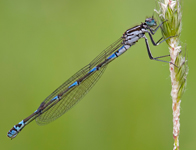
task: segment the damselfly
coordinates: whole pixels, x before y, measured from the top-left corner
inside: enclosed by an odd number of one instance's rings
[[[153,57],[150,50],[147,37],[145,35],[147,32],[149,36],[153,45],[156,46],[163,42],[169,38],[162,40],[162,38],[157,42],[154,41],[153,37],[152,37],[161,26],[165,22],[163,22],[157,27],[156,21],[152,18],[147,18],[144,23],[131,28],[124,32],[123,36],[103,51],[94,59],[86,66],[77,72],[50,95],[43,101],[35,112],[17,124],[8,132],[7,136],[12,139],[29,123],[35,119],[39,125],[43,125],[53,121],[58,118],[62,115],[78,102],[95,84],[101,76],[109,63],[121,55],[125,52],[140,39],[144,37],[147,48],[147,51],[150,59],[159,61],[168,62],[158,59],[163,57],[170,56],[168,55],[157,57]],[[156,27],[155,29],[152,27]]]

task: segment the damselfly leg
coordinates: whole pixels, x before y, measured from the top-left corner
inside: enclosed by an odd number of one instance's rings
[[[156,46],[171,38],[175,37],[177,36],[171,36],[165,39],[164,40],[162,36],[156,43],[154,40],[152,36],[153,35],[154,35],[159,27],[161,27],[162,24],[167,21],[167,20],[163,22],[155,29],[149,28],[147,28],[149,29],[145,31],[148,33],[148,34],[150,38],[153,45]],[[143,38],[145,38],[145,41],[147,49],[148,54],[150,59],[153,60],[164,62],[172,64],[177,67],[179,66],[177,66],[171,62],[163,60],[158,59],[161,58],[162,58],[170,56],[171,55],[166,55],[157,57],[153,57],[151,52],[150,49],[148,42],[148,40],[146,36],[144,34]]]

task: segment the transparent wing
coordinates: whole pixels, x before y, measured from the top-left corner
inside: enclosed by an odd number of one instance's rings
[[[57,103],[38,117],[36,119],[37,124],[42,125],[44,125],[53,121],[62,115],[68,110],[82,98],[93,86],[96,83],[103,73],[107,66],[108,65],[105,65],[95,72],[91,74],[88,78],[83,81],[77,86],[63,95],[62,99]],[[76,81],[84,76],[93,68],[99,64],[105,61],[111,54],[117,50],[123,45],[122,42],[122,38],[118,39],[118,40],[108,47],[103,51],[89,64],[80,70],[58,88],[50,95],[43,102],[47,103],[53,99],[56,96],[67,89],[68,87]]]

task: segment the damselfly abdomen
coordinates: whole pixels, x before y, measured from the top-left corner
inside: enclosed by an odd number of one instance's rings
[[[37,110],[32,114],[28,117],[23,120],[13,127],[10,130],[7,135],[11,139],[15,137],[26,125],[35,119],[38,124],[43,125],[53,121],[62,115],[67,111],[81,99],[93,86],[98,80],[101,76],[109,63],[121,55],[125,52],[140,39],[144,38],[146,43],[147,49],[148,54],[150,59],[161,61],[164,61],[157,59],[162,57],[169,56],[167,55],[163,56],[154,58],[151,53],[148,43],[148,39],[146,38],[145,33],[148,33],[149,36],[153,45],[156,46],[163,42],[169,38],[162,40],[162,37],[158,42],[154,42],[152,35],[154,35],[159,28],[163,23],[162,23],[155,29],[152,28],[158,25],[153,18],[147,18],[144,23],[129,29],[123,34],[123,36],[99,54],[96,58],[83,68],[76,73],[69,79],[58,88],[42,102]]]

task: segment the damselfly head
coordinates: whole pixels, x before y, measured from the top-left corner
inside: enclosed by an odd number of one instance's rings
[[[146,25],[150,27],[157,26],[156,22],[153,17],[151,18],[147,18],[145,21],[145,23],[148,24]]]

